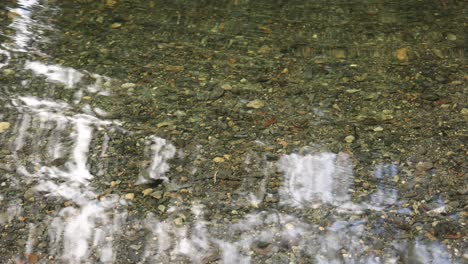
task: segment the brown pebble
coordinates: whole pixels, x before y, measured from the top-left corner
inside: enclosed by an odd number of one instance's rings
[[[395,53],[395,58],[396,56],[397,60],[402,61],[400,62],[407,61],[408,59],[408,48],[399,48],[401,49],[397,49]]]

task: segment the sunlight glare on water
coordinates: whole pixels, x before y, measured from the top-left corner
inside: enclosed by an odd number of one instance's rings
[[[349,159],[346,154],[342,153],[338,154],[328,153],[320,153],[315,155],[305,155],[305,156],[294,154],[283,156],[279,164],[279,168],[285,173],[285,182],[284,186],[281,190],[282,196],[282,203],[287,203],[293,206],[300,207],[312,207],[314,202],[321,202],[337,204],[350,200],[349,191],[351,187],[352,168]]]

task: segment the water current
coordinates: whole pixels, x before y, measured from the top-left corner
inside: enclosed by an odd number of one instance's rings
[[[44,61],[49,55],[40,50],[42,43],[54,42],[44,32],[58,31],[47,15],[59,11],[53,4],[35,0],[18,0],[8,11],[15,16],[3,29],[12,32],[0,47],[2,74],[13,81],[2,84],[0,92],[2,104],[0,146],[3,153],[0,162],[0,230],[3,234],[0,243],[1,252],[0,263],[462,263],[461,256],[437,239],[418,236],[408,236],[404,229],[394,228],[398,224],[386,222],[386,212],[403,219],[413,213],[413,208],[402,205],[396,185],[400,169],[397,163],[377,163],[372,166],[376,190],[359,201],[353,201],[354,184],[353,157],[344,152],[335,153],[314,150],[282,154],[278,160],[267,160],[263,163],[264,174],[258,188],[241,193],[243,205],[254,209],[235,218],[213,218],[206,214],[205,200],[192,200],[190,208],[184,205],[159,208],[166,216],[161,219],[159,211],[135,214],[129,208],[135,201],[132,196],[104,193],[97,181],[113,184],[104,175],[116,174],[126,166],[112,161],[110,149],[118,148],[122,141],[116,143],[113,139],[117,134],[125,141],[139,136],[122,125],[121,121],[109,117],[107,112],[86,102],[90,96],[109,96],[115,80],[109,77]],[[181,153],[170,139],[152,135],[140,139],[146,146],[140,154],[141,158],[149,161],[134,178],[136,185],[157,181],[171,187],[170,171],[175,169],[169,161]],[[278,207],[264,203],[273,196],[266,187],[273,170],[280,171],[282,183],[278,191]],[[388,236],[389,229],[392,234],[385,244],[375,244],[375,237]],[[442,212],[446,205],[440,200],[440,206],[434,209]],[[320,218],[328,218],[329,222],[320,224]],[[29,221],[30,215],[38,215],[33,221]]]

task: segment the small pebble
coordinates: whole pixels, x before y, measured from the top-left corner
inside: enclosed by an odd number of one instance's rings
[[[232,86],[228,84],[223,84],[221,87],[222,89],[228,91],[232,90]]]
[[[151,194],[153,191],[153,189],[152,188],[148,188],[142,191],[143,196],[147,196]]]
[[[121,85],[121,88],[127,89],[131,88],[135,88],[136,86],[136,84],[132,83],[125,83]]]
[[[2,133],[6,131],[8,128],[9,130],[10,124],[9,122],[8,122],[0,122],[0,133]]]
[[[350,136],[346,136],[344,140],[345,142],[350,143],[354,142],[355,138],[353,135],[348,135]]]
[[[418,162],[416,165],[416,170],[419,171],[427,171],[433,168],[433,163],[431,162]]]
[[[141,247],[141,245],[130,245],[129,247],[134,250],[139,250]]]
[[[344,92],[351,94],[356,93],[360,91],[360,89],[348,89]]]
[[[173,125],[173,121],[163,121],[165,122],[161,122],[156,125],[158,127],[156,128],[168,127]]]
[[[112,29],[117,29],[121,27],[122,25],[122,23],[113,23],[111,26]]]
[[[401,62],[409,60],[408,59],[408,48],[400,48],[395,51],[395,56],[397,59],[397,60],[401,61]]]
[[[134,200],[134,193],[129,193],[125,194],[124,198],[127,200]]]
[[[258,109],[264,107],[264,103],[260,100],[256,99],[257,100],[253,100],[249,102],[246,106],[249,108]]]
[[[10,69],[5,69],[4,68],[3,73],[5,76],[13,75],[14,73],[14,71]]]
[[[185,176],[181,176],[180,178],[180,182],[187,182],[188,180],[189,179]]]
[[[178,117],[182,117],[187,115],[186,112],[179,110],[178,110],[174,112],[174,115]]]
[[[447,40],[453,41],[457,40],[457,36],[454,34],[450,33],[448,34],[447,35]]]
[[[178,226],[182,226],[184,222],[183,218],[179,217],[180,218],[176,218],[174,221],[175,225]]]
[[[150,195],[152,196],[152,197],[156,199],[161,199],[163,195],[163,192],[161,191],[156,191]]]
[[[217,163],[221,163],[225,162],[225,159],[222,157],[215,157],[213,160],[213,162]]]
[[[184,66],[173,65],[169,65],[165,67],[166,72],[167,71],[176,73],[184,70]]]

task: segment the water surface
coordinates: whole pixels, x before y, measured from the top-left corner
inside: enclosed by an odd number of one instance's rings
[[[1,263],[462,263],[467,260],[466,215],[466,106],[465,24],[466,4],[462,1],[407,1],[403,3],[376,1],[87,1],[54,1],[22,0],[1,3],[0,40],[0,249]]]

